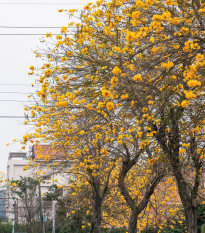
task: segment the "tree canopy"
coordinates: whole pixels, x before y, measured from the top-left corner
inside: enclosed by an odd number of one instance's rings
[[[117,166],[119,173],[116,184],[132,212],[129,224],[129,233],[136,232],[138,215],[145,209],[151,196],[159,183],[167,176],[174,175],[185,213],[187,229],[189,233],[197,232],[197,207],[201,201],[199,194],[202,183],[202,170],[204,158],[204,112],[205,108],[204,89],[204,63],[205,2],[198,0],[167,0],[163,1],[153,0],[113,0],[108,2],[104,1],[98,1],[86,5],[80,16],[80,23],[70,23],[68,27],[73,27],[74,35],[68,36],[69,28],[65,26],[61,28],[61,33],[54,40],[50,33],[45,34],[48,38],[44,50],[36,51],[36,55],[46,61],[40,69],[31,66],[29,74],[35,76],[40,87],[37,91],[36,105],[26,110],[30,110],[31,120],[35,125],[35,133],[26,134],[23,138],[24,143],[30,141],[36,143],[40,142],[51,143],[55,147],[70,148],[65,158],[74,162],[70,172],[81,173],[94,190],[93,197],[97,203],[94,223],[96,232],[100,232],[102,214],[99,205],[109,193],[112,172]],[[146,179],[141,194],[141,199],[135,199],[132,195],[126,182],[126,178],[133,168],[141,167]],[[73,15],[76,11],[70,9],[69,13]]]

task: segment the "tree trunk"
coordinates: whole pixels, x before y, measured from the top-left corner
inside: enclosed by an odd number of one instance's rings
[[[185,209],[185,213],[187,225],[187,233],[197,233],[197,208],[192,206],[192,208],[187,208]]]
[[[180,168],[176,169],[176,163],[175,166],[172,166],[173,170],[176,180],[178,188],[180,198],[182,202],[185,214],[186,223],[187,227],[187,233],[197,233],[197,210],[198,206],[196,200],[192,195],[191,191],[188,190],[187,184],[184,179],[183,176],[180,171]]]
[[[194,167],[196,171],[195,180],[193,187],[190,186],[186,178],[183,174],[183,170],[181,165],[179,152],[181,136],[179,126],[180,112],[184,110],[181,109],[175,110],[172,107],[170,110],[170,120],[171,122],[170,127],[171,131],[169,135],[168,134],[166,138],[165,129],[165,125],[163,125],[157,130],[155,125],[153,125],[156,131],[158,130],[158,133],[156,134],[156,138],[164,152],[166,153],[171,165],[174,176],[176,180],[177,185],[180,198],[182,202],[185,214],[187,229],[187,233],[197,233],[197,209],[198,205],[196,200],[199,186],[200,184],[199,180],[201,165],[199,158],[195,154],[196,151],[195,138],[191,138],[193,142],[190,148],[191,154],[192,159],[194,163]],[[165,138],[169,139],[168,147],[166,142]]]
[[[97,198],[96,197],[95,204],[95,225],[94,230],[95,228],[94,232],[97,233],[101,233],[101,229],[102,215],[102,202]]]
[[[89,233],[94,233],[94,229],[95,225],[94,223],[91,223],[91,227],[90,228]]]
[[[138,214],[136,208],[133,210],[132,210],[130,219],[129,224],[129,228],[128,233],[136,233],[137,231],[137,226]]]
[[[93,177],[91,174],[91,182],[93,189],[94,209],[94,216],[93,223],[91,227],[90,232],[101,233],[102,214],[102,204],[104,199],[107,194],[108,190],[109,180],[110,174],[112,169],[111,169],[109,174],[107,178],[106,185],[105,185],[103,190],[102,191],[102,186],[98,177]]]
[[[142,199],[139,203],[135,203],[134,199],[130,196],[128,189],[126,187],[125,182],[125,178],[128,172],[132,167],[135,163],[133,162],[126,161],[125,163],[124,161],[119,175],[118,182],[118,186],[120,189],[121,193],[125,199],[128,205],[132,211],[129,223],[129,228],[128,233],[136,233],[137,231],[137,224],[138,216],[146,207],[149,201],[151,196],[154,192],[155,189],[163,177],[164,177],[165,173],[163,169],[157,169],[157,175],[153,176],[149,183],[145,185],[146,189]]]

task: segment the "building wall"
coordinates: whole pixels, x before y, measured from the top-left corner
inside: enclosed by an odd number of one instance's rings
[[[17,160],[13,159],[15,160],[8,160],[7,167],[7,179],[10,180],[17,180],[21,177],[30,176],[32,175],[32,171],[26,170],[28,171],[23,171],[23,167],[27,165],[28,161],[29,160]]]
[[[8,181],[17,180],[18,180],[22,177],[31,177],[36,178],[36,173],[39,169],[43,171],[41,172],[40,176],[40,179],[45,181],[41,183],[41,190],[42,196],[47,192],[50,186],[54,184],[58,186],[61,186],[65,184],[68,184],[69,179],[67,174],[55,174],[55,170],[51,171],[50,170],[48,171],[46,166],[44,165],[40,165],[42,166],[36,168],[35,166],[31,165],[29,169],[25,171],[22,169],[30,162],[29,160],[24,158],[25,157],[19,158],[11,158],[10,156],[7,165],[7,177]],[[14,210],[12,193],[8,188],[7,193],[7,220],[11,221],[12,219],[12,214]],[[15,198],[18,211],[23,210],[22,208],[23,204],[19,198],[15,197],[13,198]],[[19,213],[15,215],[18,219],[18,221],[22,222],[21,218]],[[42,172],[46,172],[46,175],[42,175]],[[44,212],[52,212],[47,209],[48,210]],[[39,159],[37,162],[41,162]],[[48,203],[44,204],[48,206]],[[18,215],[19,217],[16,216]]]

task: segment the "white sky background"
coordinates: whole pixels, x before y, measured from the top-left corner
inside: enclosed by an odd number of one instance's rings
[[[34,34],[46,34],[46,32],[59,33],[61,29],[26,29],[24,28],[20,29],[12,28],[6,29],[1,26],[25,27],[58,27],[67,26],[68,21],[75,21],[74,17],[70,20],[68,14],[62,13],[58,13],[58,9],[81,9],[87,3],[92,1],[84,0],[43,0],[39,1],[33,0],[0,0],[0,172],[6,172],[7,161],[9,152],[21,151],[22,146],[18,141],[13,144],[13,139],[22,139],[22,136],[28,132],[31,126],[27,126],[23,125],[24,119],[10,118],[1,118],[1,116],[24,116],[23,106],[30,103],[21,101],[28,101],[27,94],[19,94],[22,93],[31,93],[35,91],[30,85],[33,80],[28,74],[30,65],[36,66],[41,60],[36,58],[32,50],[36,50],[39,44],[42,48],[42,44],[39,39],[43,36],[1,35],[2,34],[19,34],[23,33]],[[21,92],[19,93],[2,93],[4,92]],[[10,145],[6,147],[6,143],[10,143]],[[28,3],[26,4],[17,4],[19,3]],[[48,4],[50,3],[58,3],[56,4]],[[27,4],[29,3],[36,3],[34,4]]]

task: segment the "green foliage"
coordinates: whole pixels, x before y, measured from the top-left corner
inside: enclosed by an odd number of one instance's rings
[[[201,233],[201,229],[203,225],[204,223],[205,225],[205,204],[201,204],[198,208],[198,218],[197,223],[198,229],[198,233]],[[204,233],[205,233],[205,226],[204,228]]]
[[[39,217],[39,198],[38,187],[39,183],[38,180],[36,180],[30,177],[21,177],[19,178],[21,179],[12,181],[12,187],[11,191],[13,194],[15,198],[19,199],[19,202],[22,208],[18,213],[19,218],[20,220],[26,223],[26,232],[29,233],[35,233],[39,231],[39,222],[35,219]]]
[[[201,228],[202,232],[203,233],[205,233],[205,223],[203,226],[202,224],[202,230]]]
[[[82,233],[82,229],[81,226],[76,227],[73,225],[69,225],[68,223],[68,225],[61,227],[60,226],[56,228],[56,233]],[[85,229],[84,229],[85,231],[83,232],[89,232]]]
[[[19,232],[26,232],[26,225],[24,224],[17,224],[16,227],[16,231]]]
[[[124,227],[122,228],[113,228],[110,232],[110,229],[109,228],[102,231],[102,233],[109,233],[107,232],[112,233],[126,233],[127,231],[128,230]]]
[[[89,229],[87,228],[86,228],[82,230],[82,223],[78,226],[76,226],[77,222],[74,222],[77,220],[75,219],[74,221],[70,222],[66,222],[66,225],[65,223],[56,227],[56,233],[89,233]],[[0,233],[11,233],[12,231],[12,224],[10,223],[0,222]],[[102,233],[124,233],[128,230],[125,228],[115,228],[110,231],[109,227],[108,229],[103,229]],[[26,225],[24,224],[17,224],[16,227],[16,232],[26,232]],[[50,227],[46,229],[46,233],[52,233],[52,223],[50,220],[47,224],[51,226]]]
[[[48,201],[57,200],[58,200],[61,195],[62,197],[62,189],[58,189],[58,187],[55,183],[54,185],[51,185],[48,190],[48,192],[46,192],[45,197],[44,199]]]
[[[0,233],[11,233],[12,231],[12,224],[7,222],[0,222]],[[17,224],[16,227],[16,232],[26,232],[26,228],[25,224]]]
[[[62,210],[59,214],[59,212],[56,213],[58,214],[57,219],[57,224],[56,233],[81,233],[82,231],[82,225],[84,225],[83,222],[83,218],[85,214],[83,208],[82,210],[78,210],[72,217],[66,217],[66,212],[64,216]],[[84,232],[86,232],[86,228],[85,227]]]
[[[21,198],[23,199],[29,194],[27,193],[31,193],[33,195],[35,194],[37,189],[38,181],[30,177],[20,177],[20,179],[19,180],[15,180],[11,182],[14,186],[15,183],[16,188],[11,190],[13,191],[12,192],[16,194]]]
[[[12,225],[9,223],[0,222],[0,233],[8,233],[12,232]]]
[[[76,228],[75,229],[73,225],[69,225],[59,228],[56,229],[56,233],[89,233],[90,231],[91,230],[87,227],[82,230],[81,226],[80,226]],[[114,229],[106,228],[108,229],[104,229],[103,228],[102,233],[126,233],[127,231],[127,229],[125,228],[112,228]]]

